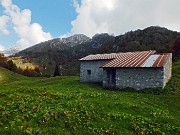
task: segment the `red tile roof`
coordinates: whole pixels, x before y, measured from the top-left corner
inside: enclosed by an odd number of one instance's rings
[[[132,52],[120,53],[102,54],[93,55],[89,55],[79,60],[82,60],[80,61],[98,60],[109,60],[109,61],[102,65],[100,66],[104,68],[115,67],[162,67],[166,61],[168,57],[169,55],[170,57],[170,53],[160,54],[155,54],[155,51],[150,50],[150,51]]]
[[[112,53],[108,54],[99,54],[93,55],[89,55],[85,57],[80,59],[80,61],[84,61],[89,60],[87,61],[92,60],[105,60],[112,59],[116,58],[119,54],[120,53]]]
[[[153,67],[162,67],[167,60],[167,58],[171,55],[168,53],[164,54],[159,55],[159,56],[156,60],[152,66]]]

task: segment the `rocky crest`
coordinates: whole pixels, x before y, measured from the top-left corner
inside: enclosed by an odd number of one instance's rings
[[[63,75],[78,75],[79,69],[79,63],[78,59],[85,56],[90,54],[107,53],[125,52],[130,51],[156,50],[158,52],[170,52],[173,44],[178,37],[180,37],[180,33],[175,31],[167,30],[169,29],[156,26],[152,26],[142,30],[130,31],[122,35],[116,36],[110,35],[106,33],[101,34],[97,34],[91,39],[84,35],[76,35],[66,38],[61,39],[59,38],[40,43],[17,53],[16,56],[27,56],[32,58],[32,60],[40,66],[47,67],[49,70],[47,74],[52,74],[54,68],[57,63],[62,66],[61,71]]]

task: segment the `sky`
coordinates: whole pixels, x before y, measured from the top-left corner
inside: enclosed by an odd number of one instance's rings
[[[168,28],[168,29],[180,32],[180,10],[179,6],[180,4],[180,0],[52,0],[0,0],[0,51],[13,47],[24,49],[31,46],[41,42],[49,40],[55,38],[63,37],[67,37],[76,34],[84,34],[91,37],[97,33],[107,33],[115,35],[119,35],[132,30],[143,29],[150,26],[159,26]]]

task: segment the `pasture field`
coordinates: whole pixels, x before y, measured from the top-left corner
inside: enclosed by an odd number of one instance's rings
[[[12,57],[14,58],[10,58],[8,59],[13,61],[13,63],[15,63],[17,67],[22,69],[25,70],[27,68],[34,69],[35,66],[38,66],[34,64],[29,61],[26,60],[21,58],[22,57]]]
[[[143,135],[180,135],[180,112],[179,114],[180,106],[180,62],[173,63],[173,76],[171,80],[163,91],[160,89],[150,89],[139,92],[130,89],[118,90],[107,90],[102,88],[101,84],[79,83],[79,76],[64,76],[48,78],[30,78],[19,75],[4,69],[0,67],[0,134],[16,135],[23,134],[65,134],[63,135],[80,134],[88,135],[95,134],[103,134],[136,135],[136,134]]]

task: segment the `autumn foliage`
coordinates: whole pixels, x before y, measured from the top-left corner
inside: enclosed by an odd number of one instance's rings
[[[27,76],[32,77],[36,77],[41,76],[41,74],[39,66],[36,66],[33,68],[26,67],[25,69],[22,69],[16,66],[15,62],[14,64],[12,60],[8,60],[7,57],[4,56],[4,54],[0,54],[0,67],[2,67],[17,73]]]

